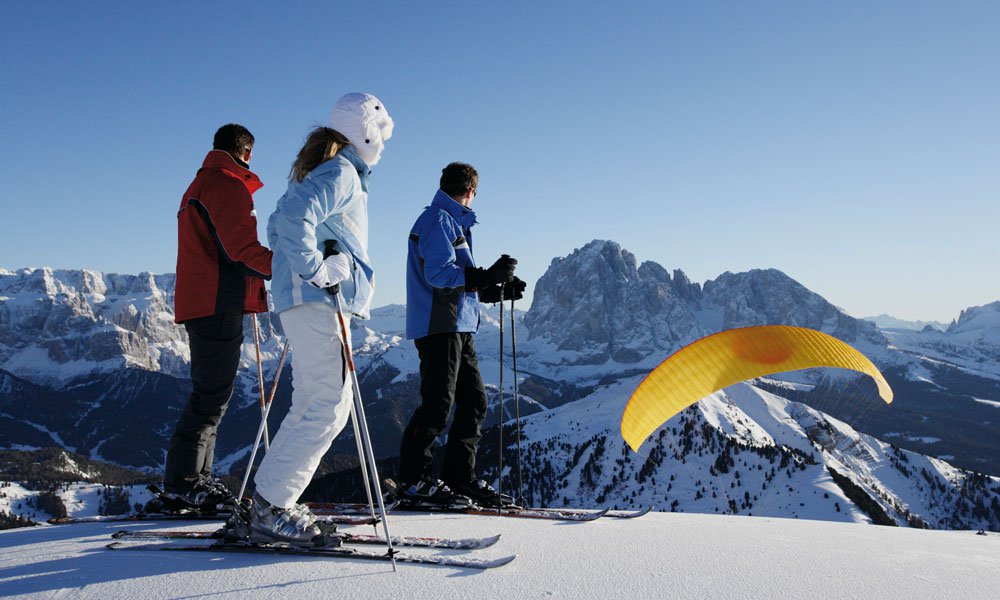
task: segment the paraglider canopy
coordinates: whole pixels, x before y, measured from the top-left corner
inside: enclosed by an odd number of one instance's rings
[[[854,370],[871,376],[877,385],[879,394],[886,403],[892,403],[892,390],[880,372],[870,360],[846,343],[822,332],[806,328],[787,326],[755,326],[728,330],[701,339],[677,351],[658,366],[642,381],[627,403],[621,424],[621,435],[633,450],[637,451],[642,442],[661,425],[686,407],[723,388],[742,381],[776,373],[819,367],[830,367]]]

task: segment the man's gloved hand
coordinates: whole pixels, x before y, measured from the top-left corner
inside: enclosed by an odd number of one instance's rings
[[[505,285],[503,289],[503,300],[519,300],[523,298],[523,294],[526,289],[526,283],[515,276],[514,276],[509,284]]]
[[[479,302],[486,303],[495,304],[501,301],[501,289],[499,285],[495,285],[479,290]]]
[[[526,283],[515,276],[514,276],[511,282],[503,286],[503,296],[501,300],[501,285],[495,285],[480,291],[479,296],[480,302],[494,304],[504,300],[520,300],[526,288]]]
[[[329,288],[332,287],[349,278],[351,274],[350,266],[350,262],[346,254],[342,253],[328,255],[324,260],[316,274],[311,278],[306,281],[319,289]]]
[[[484,290],[491,286],[502,283],[508,283],[512,280],[517,260],[508,255],[504,254],[491,266],[487,269],[472,267],[467,267],[465,270],[466,282],[465,286],[467,290]]]

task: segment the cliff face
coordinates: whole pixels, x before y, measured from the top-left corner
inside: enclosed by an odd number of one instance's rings
[[[578,352],[578,364],[598,364],[611,360],[621,363],[635,363],[653,355],[663,355],[708,334],[730,328],[770,324],[794,325],[821,330],[854,345],[885,348],[888,342],[872,323],[850,317],[819,296],[777,270],[755,270],[739,274],[726,273],[702,286],[691,283],[682,271],[677,270],[671,275],[657,263],[645,262],[637,267],[635,257],[615,242],[594,241],[566,257],[555,259],[535,287],[533,304],[524,321],[534,339],[544,339],[560,350]]]

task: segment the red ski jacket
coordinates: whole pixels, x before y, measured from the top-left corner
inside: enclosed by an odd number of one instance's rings
[[[208,153],[201,168],[183,196],[178,214],[178,250],[175,293],[175,323],[181,323],[187,320],[227,312],[259,313],[268,311],[264,281],[270,279],[272,252],[260,244],[257,235],[257,224],[252,196],[263,185],[256,175],[236,162],[226,151],[214,150]]]

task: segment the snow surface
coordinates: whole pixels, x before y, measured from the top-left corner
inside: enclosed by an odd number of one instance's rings
[[[665,513],[653,513],[635,521],[601,520],[593,523],[573,524],[459,515],[393,515],[390,520],[393,535],[481,536],[502,533],[499,544],[474,554],[493,557],[515,554],[519,557],[504,568],[483,572],[402,563],[394,574],[388,563],[301,557],[104,550],[110,534],[119,529],[208,529],[208,523],[121,523],[39,527],[0,532],[0,597],[162,598],[194,597],[341,598],[779,598],[995,598],[1000,584],[1000,534],[980,536],[964,531],[933,531],[789,519]],[[370,534],[368,527],[351,529]]]
[[[660,510],[772,517],[789,517],[845,522],[871,522],[871,518],[850,501],[829,472],[830,467],[854,482],[901,527],[917,517],[938,528],[990,527],[986,521],[956,521],[957,502],[951,494],[973,484],[968,474],[940,460],[903,450],[853,429],[850,425],[800,403],[793,402],[744,382],[715,393],[668,421],[633,454],[617,430],[628,397],[644,376],[639,375],[599,388],[585,398],[522,419],[524,456],[531,471],[548,470],[558,474],[559,484],[541,502],[554,506],[594,503],[601,497],[610,498],[616,508],[636,508],[651,505]],[[791,449],[810,459],[785,466],[777,456],[745,451],[733,456],[732,470],[720,471],[717,461],[718,452],[707,446],[707,436],[684,434],[685,422],[700,433],[704,424],[747,449]],[[982,499],[988,507],[993,502],[1000,479],[991,477]]]

